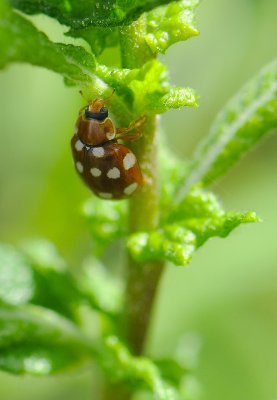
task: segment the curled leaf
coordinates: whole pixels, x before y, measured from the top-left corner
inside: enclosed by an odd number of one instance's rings
[[[222,207],[214,193],[206,191],[199,185],[194,185],[188,193],[184,199],[171,209],[168,215],[168,220],[171,222],[175,222],[180,220],[184,220],[189,218],[196,219],[219,218],[224,215],[224,211]]]
[[[195,237],[193,233],[182,227],[177,225],[169,225],[161,229],[151,232],[139,232],[132,235],[128,238],[127,245],[129,250],[134,259],[140,262],[165,259],[177,265],[185,266],[190,260],[195,247]]]
[[[127,245],[132,256],[136,261],[143,262],[164,259],[178,265],[185,266],[190,260],[194,252],[208,240],[213,237],[227,237],[235,228],[244,223],[258,222],[260,220],[254,212],[241,213],[232,211],[226,213],[220,204],[214,194],[205,191],[198,185],[191,188],[187,195],[179,204],[163,214],[160,228],[155,231],[134,233],[128,238]]]
[[[241,213],[232,211],[226,213],[218,201],[215,195],[202,189],[200,185],[194,185],[182,201],[170,211],[167,218],[172,223],[177,223],[193,232],[195,234],[197,247],[201,246],[205,242],[210,238],[216,236],[221,237],[225,237],[235,229],[239,225],[244,223],[257,222],[260,220],[254,212]]]
[[[8,64],[14,62],[27,62],[34,65],[44,67],[56,72],[63,76],[67,85],[78,85],[89,90],[91,96],[92,92],[97,96],[106,96],[111,92],[112,88],[116,89],[116,94],[110,106],[112,112],[114,112],[119,120],[123,117],[125,122],[143,114],[153,115],[165,112],[169,109],[196,105],[196,96],[193,90],[189,88],[175,88],[170,85],[166,67],[159,61],[155,59],[146,63],[140,68],[131,70],[127,69],[113,68],[98,64],[94,54],[94,50],[98,55],[103,50],[103,46],[116,44],[117,36],[108,30],[101,36],[101,28],[88,28],[82,32],[82,37],[88,40],[92,48],[92,52],[88,52],[85,48],[69,44],[55,43],[49,40],[47,36],[41,32],[28,20],[11,9],[6,2],[1,2],[0,7],[0,68],[4,68]],[[80,36],[78,32],[70,31],[71,35]]]
[[[104,367],[108,374],[113,377],[113,380],[118,381],[124,381],[133,386],[135,382],[137,388],[141,387],[146,389],[153,395],[156,400],[178,400],[179,397],[173,385],[163,379],[158,368],[150,359],[143,357],[134,357],[129,351],[120,341],[116,336],[110,336],[105,339],[104,345],[107,350],[104,365]]]
[[[229,235],[235,228],[242,224],[246,223],[259,222],[259,218],[257,216],[255,212],[251,212],[241,213],[232,211],[225,213],[220,217],[213,217],[209,218],[189,219],[181,221],[180,222],[181,225],[186,227],[192,231],[195,235],[197,240],[197,247],[201,246],[209,239],[213,237],[225,237]]]
[[[198,0],[181,0],[156,8],[147,14],[147,30],[148,32],[145,39],[154,54],[161,53],[165,53],[168,47],[177,42],[186,40],[199,34],[195,26],[194,8],[198,5]]]
[[[136,115],[147,114],[158,114],[163,113],[172,108],[180,108],[186,106],[196,106],[197,96],[192,88],[188,88],[172,87],[169,82],[167,68],[158,60],[152,60],[147,62],[139,69],[132,69],[134,70],[124,69],[110,68],[100,65],[97,66],[96,72],[99,77],[108,84],[126,97],[125,101],[128,101],[131,108]]]

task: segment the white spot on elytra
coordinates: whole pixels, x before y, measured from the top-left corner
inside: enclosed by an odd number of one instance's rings
[[[113,132],[107,132],[106,136],[108,140],[111,140],[115,138],[115,133]]]
[[[84,146],[82,142],[79,140],[77,140],[75,144],[75,148],[77,151],[81,151],[82,150]]]
[[[82,173],[84,169],[82,163],[78,161],[77,163],[76,161],[76,167],[79,172]]]
[[[127,195],[131,195],[137,188],[138,187],[138,183],[135,182],[131,184],[124,189],[124,193]]]
[[[107,172],[107,177],[112,179],[116,179],[120,177],[120,170],[118,168],[114,167]]]
[[[113,197],[111,193],[105,192],[99,192],[98,195],[103,198],[107,199],[111,199]]]
[[[90,171],[92,175],[92,176],[97,177],[99,177],[101,174],[102,173],[100,169],[96,168],[91,168]]]
[[[123,164],[126,171],[127,170],[131,168],[135,165],[136,161],[136,159],[134,155],[135,154],[129,153],[127,153],[123,160]]]
[[[93,148],[92,152],[94,156],[99,158],[104,156],[104,148],[102,147],[97,147]]]

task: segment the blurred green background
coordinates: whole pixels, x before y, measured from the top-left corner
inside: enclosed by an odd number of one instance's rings
[[[190,266],[184,269],[169,266],[164,276],[148,343],[148,353],[156,356],[173,354],[183,336],[183,352],[188,364],[194,366],[194,377],[188,380],[189,389],[196,400],[277,400],[277,394],[277,187],[277,135],[271,135],[226,176],[215,188],[227,209],[254,210],[263,218],[263,223],[241,227],[226,240],[214,239],[196,254]],[[69,143],[78,111],[83,103],[76,89],[65,88],[61,77],[46,70],[25,65],[14,65],[0,73],[0,111],[1,125],[0,148],[0,240],[15,243],[27,237],[46,237],[55,242],[72,267],[76,267],[81,259],[91,251],[87,228],[79,213],[81,203],[91,195],[79,180],[72,165]],[[211,0],[203,1],[198,11],[198,25],[202,36],[174,46],[162,58],[168,66],[174,83],[194,87],[201,96],[199,109],[174,110],[162,117],[162,129],[169,139],[169,147],[182,158],[189,158],[197,142],[206,134],[215,115],[230,97],[265,64],[271,61],[277,54],[277,0]],[[48,378],[14,377],[4,373],[0,373],[0,400],[98,399],[98,374],[85,368],[75,373]],[[104,56],[107,60],[111,54],[109,50]]]

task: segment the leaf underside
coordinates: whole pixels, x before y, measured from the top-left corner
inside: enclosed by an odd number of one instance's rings
[[[88,350],[89,346],[86,339],[73,323],[54,312],[41,307],[30,305],[26,305],[14,307],[0,302],[0,367],[5,370],[15,373],[29,373],[41,375],[57,372],[61,369],[68,367],[89,357]]]
[[[16,374],[49,375],[71,368],[91,358],[95,358],[105,371],[110,380],[124,382],[132,387],[148,389],[158,400],[177,399],[176,388],[162,378],[158,367],[150,359],[139,357],[134,357],[115,335],[104,338],[101,346],[94,347],[91,340],[84,335],[79,328],[66,319],[61,317],[56,313],[40,307],[28,305],[15,307],[0,303],[0,369]]]
[[[140,69],[129,70],[110,67],[99,64],[94,53],[88,51],[83,47],[70,44],[56,43],[50,41],[46,35],[38,30],[32,23],[23,16],[16,13],[3,2],[0,6],[0,69],[14,62],[25,62],[46,68],[60,74],[68,85],[76,85],[94,90],[96,95],[107,96],[113,88],[117,90],[110,107],[111,111],[120,112],[131,120],[143,114],[155,114],[162,113],[170,109],[196,105],[196,96],[193,90],[189,88],[174,88],[169,83],[166,67],[158,60],[149,61]],[[100,52],[103,44],[96,36],[96,46],[91,46],[96,48],[96,54]]]
[[[112,0],[100,1],[68,0],[64,1],[48,0],[9,0],[11,5],[27,14],[36,14],[43,13],[58,20],[62,24],[75,28],[83,28],[89,26],[106,27],[117,26],[130,23],[138,18],[142,13],[153,9],[158,6],[172,2],[172,0]]]
[[[223,108],[213,124],[208,135],[198,147],[192,162],[191,170],[185,182],[178,191],[176,198],[180,200],[186,193],[193,184],[202,181],[205,186],[214,183],[217,179],[223,175],[247,152],[256,145],[256,143],[277,127],[277,60],[274,61],[262,69],[260,73],[240,90],[236,96]]]

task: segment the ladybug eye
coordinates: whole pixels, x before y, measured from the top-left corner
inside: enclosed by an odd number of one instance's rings
[[[92,119],[101,120],[99,121],[103,120],[108,117],[108,110],[104,107],[102,107],[99,112],[93,112],[88,110],[90,109],[86,108],[85,111],[85,117],[88,119]]]
[[[99,117],[100,115],[99,119],[104,119],[108,117],[108,112],[107,108],[103,107],[102,107],[99,112]]]

